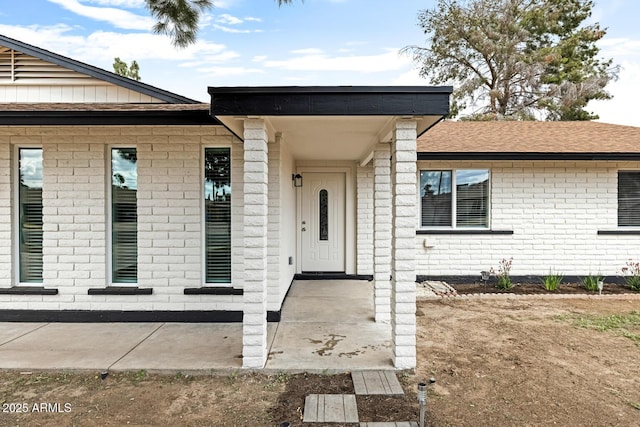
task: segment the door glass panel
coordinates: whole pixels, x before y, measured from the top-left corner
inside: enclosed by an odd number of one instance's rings
[[[328,192],[325,188],[319,192],[319,239],[322,241],[328,241]]]

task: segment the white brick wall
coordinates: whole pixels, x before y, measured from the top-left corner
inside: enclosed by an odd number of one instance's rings
[[[105,199],[105,149],[102,138],[119,135],[120,130],[116,128],[96,130],[84,128],[84,131],[70,137],[60,133],[57,129],[35,128],[27,128],[27,134],[42,139],[43,152],[43,285],[48,288],[57,288],[61,295],[77,295],[85,293],[88,287],[104,287],[106,274],[106,254],[105,250],[106,232]]]
[[[356,171],[357,222],[357,227],[356,248],[357,258],[356,262],[357,274],[364,275],[369,275],[373,274],[373,218],[374,212],[373,197],[374,193],[373,166],[371,161],[366,167],[357,166]]]
[[[16,284],[9,276],[12,270],[10,176],[14,171],[9,159],[15,145],[35,144],[43,146],[44,286],[59,289],[59,295],[45,296],[4,295],[0,300],[0,309],[103,310],[242,310],[243,296],[184,295],[183,288],[202,286],[203,260],[202,247],[202,153],[205,146],[230,146],[232,150],[232,231],[233,247],[232,281],[235,287],[242,287],[243,155],[242,145],[222,127],[179,126],[99,127],[66,127],[0,127],[0,286],[7,287]],[[107,208],[105,198],[110,182],[107,178],[109,145],[136,147],[138,152],[139,287],[153,287],[153,295],[87,295],[88,288],[107,287]]]
[[[268,266],[267,273],[268,281],[267,302],[269,309],[280,306],[280,269],[281,265],[280,252],[281,226],[280,218],[281,216],[281,196],[280,192],[281,184],[281,144],[279,136],[276,141],[269,142],[268,147],[268,225],[267,238],[268,236],[267,249]]]
[[[391,285],[390,281],[391,269],[391,248],[392,208],[391,204],[392,198],[390,154],[390,144],[378,144],[373,160],[374,172],[374,246],[374,296],[375,318],[377,322],[389,323],[391,318]]]
[[[512,275],[547,274],[551,268],[566,275],[581,275],[600,272],[605,275],[618,275],[628,258],[640,259],[640,246],[637,242],[639,236],[597,235],[597,230],[615,230],[617,226],[617,170],[640,169],[640,162],[531,162],[519,161],[515,162],[419,162],[418,169],[485,168],[491,169],[491,228],[495,230],[513,230],[514,235],[417,235],[418,275],[479,275],[479,271],[497,267],[500,259],[513,257]],[[425,249],[425,244],[434,248]]]
[[[416,177],[416,122],[412,120],[397,120],[394,132],[394,139],[391,146],[391,179],[393,200],[392,206],[391,307],[391,319],[393,350],[393,363],[396,368],[411,369],[416,367],[416,262],[416,255],[413,248],[415,228],[412,220],[416,217],[417,202],[415,195],[417,191]]]
[[[10,287],[12,283],[13,270],[12,255],[12,211],[13,203],[11,198],[12,192],[11,185],[12,181],[11,170],[11,160],[12,156],[10,143],[11,135],[15,133],[13,129],[4,128],[0,128],[0,287]]]

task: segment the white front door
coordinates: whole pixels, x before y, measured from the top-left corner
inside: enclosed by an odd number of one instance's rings
[[[303,173],[301,213],[301,236],[302,272],[345,272],[345,192],[346,176],[343,172],[327,173]]]

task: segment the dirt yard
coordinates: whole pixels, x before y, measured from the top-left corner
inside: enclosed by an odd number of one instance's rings
[[[418,368],[415,373],[398,373],[407,395],[403,398],[358,398],[360,421],[416,420],[418,412],[415,390],[417,383],[433,376],[437,381],[430,391],[427,416],[429,426],[640,426],[640,300],[570,299],[538,300],[452,299],[418,302]],[[309,393],[350,392],[353,386],[348,375],[273,374],[269,375],[233,373],[220,376],[154,376],[144,372],[110,373],[103,381],[97,373],[38,373],[0,372],[0,426],[116,426],[127,425],[150,426],[176,425],[185,426],[276,426],[285,421],[300,426],[304,396]]]

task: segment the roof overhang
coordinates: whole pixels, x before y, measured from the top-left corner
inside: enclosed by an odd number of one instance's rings
[[[222,124],[210,116],[208,108],[206,104],[105,104],[0,104],[0,126],[46,126],[85,125],[89,126],[112,125],[218,125]]]
[[[211,96],[211,114],[242,140],[244,120],[250,117],[264,118],[268,124],[271,138],[278,134],[283,136],[296,158],[310,160],[362,160],[367,158],[376,143],[390,141],[396,120],[406,118],[416,119],[418,136],[449,114],[449,99],[453,87],[412,86],[408,87],[392,87],[313,86],[309,87],[209,87],[208,91]]]

